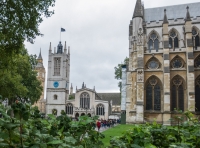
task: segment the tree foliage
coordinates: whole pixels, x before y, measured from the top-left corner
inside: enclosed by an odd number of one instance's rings
[[[47,119],[43,118],[42,117],[37,107],[31,108],[29,104],[25,103],[21,103],[20,101],[16,101],[9,110],[0,105],[0,114],[3,116],[0,119],[0,148],[23,148],[27,147],[32,148],[99,148],[103,147],[103,143],[99,140],[105,137],[103,135],[95,130],[93,125],[98,118],[99,117],[95,117],[91,118],[86,116],[79,117],[79,121],[72,121],[63,111],[61,115],[57,117],[49,114]],[[14,117],[11,117],[8,115],[11,110],[14,112]]]
[[[114,137],[110,142],[112,148],[165,148],[199,148],[200,146],[200,125],[197,118],[190,112],[188,111],[182,113],[178,111],[179,115],[174,118],[172,123],[177,123],[176,125],[172,126],[167,126],[155,123],[154,121],[152,124],[147,123],[143,125],[133,125],[133,127],[129,130],[124,132],[123,136],[118,137]]]
[[[54,12],[48,9],[53,6],[54,6],[55,0],[5,0],[1,0],[0,5],[0,54],[3,51],[11,53],[14,51],[19,51],[19,50],[23,45],[24,40],[26,39],[32,43],[33,43],[33,39],[37,36],[41,34],[38,27],[43,20],[43,17],[50,17]]]
[[[129,60],[130,59],[126,57],[123,62],[124,63],[118,64],[115,68],[114,66],[115,72],[115,79],[120,80],[122,79],[122,65],[127,65]],[[121,91],[121,81],[118,82],[118,86],[120,89],[120,93]]]
[[[34,64],[36,64],[36,56],[31,55],[29,56],[27,51],[24,47],[20,49],[20,53],[18,54],[13,55],[11,59],[6,60],[8,61],[1,62],[4,63],[0,65],[0,93],[2,95],[2,99],[8,99],[10,104],[11,104],[17,99],[23,101],[30,101],[32,104],[40,98],[42,91],[41,83],[37,78],[37,73],[34,69]]]

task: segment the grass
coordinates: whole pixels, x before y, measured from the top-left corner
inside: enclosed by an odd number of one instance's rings
[[[103,142],[105,147],[109,146],[110,144],[110,139],[115,136],[120,136],[124,133],[123,132],[131,128],[133,125],[126,124],[128,125],[124,124],[126,125],[119,125],[109,129],[103,132],[102,132],[105,136],[104,140],[103,138],[102,141]]]

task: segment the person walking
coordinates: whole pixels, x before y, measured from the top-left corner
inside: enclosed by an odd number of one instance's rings
[[[101,126],[101,122],[98,120],[96,124],[98,129],[99,132]]]

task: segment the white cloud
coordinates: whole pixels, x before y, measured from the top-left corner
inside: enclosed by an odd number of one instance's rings
[[[55,14],[51,17],[47,19],[45,18],[43,22],[40,26],[40,30],[44,35],[44,37],[37,37],[35,44],[25,43],[27,48],[31,54],[39,54],[39,49],[41,48],[45,67],[47,68],[49,43],[52,42],[52,47],[56,47],[60,39],[60,27],[66,28],[66,32],[62,33],[62,43],[67,40],[67,45],[71,47],[71,65],[70,82],[73,83],[74,91],[76,86],[81,87],[83,81],[86,83],[87,87],[92,88],[95,84],[97,92],[117,92],[120,90],[117,86],[118,81],[114,79],[114,66],[122,62],[125,57],[128,57],[128,29],[129,23],[132,17],[135,5],[135,0],[64,0],[57,0],[56,5],[53,9],[55,10]],[[198,2],[198,0],[145,0],[144,2],[145,8],[149,8],[187,3]]]

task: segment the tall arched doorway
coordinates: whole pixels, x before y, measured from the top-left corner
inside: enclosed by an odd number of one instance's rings
[[[92,114],[88,113],[88,117],[91,117],[91,115]]]
[[[195,110],[198,112],[200,112],[200,76],[196,79],[195,88]]]
[[[85,113],[81,113],[81,116],[85,116]]]

